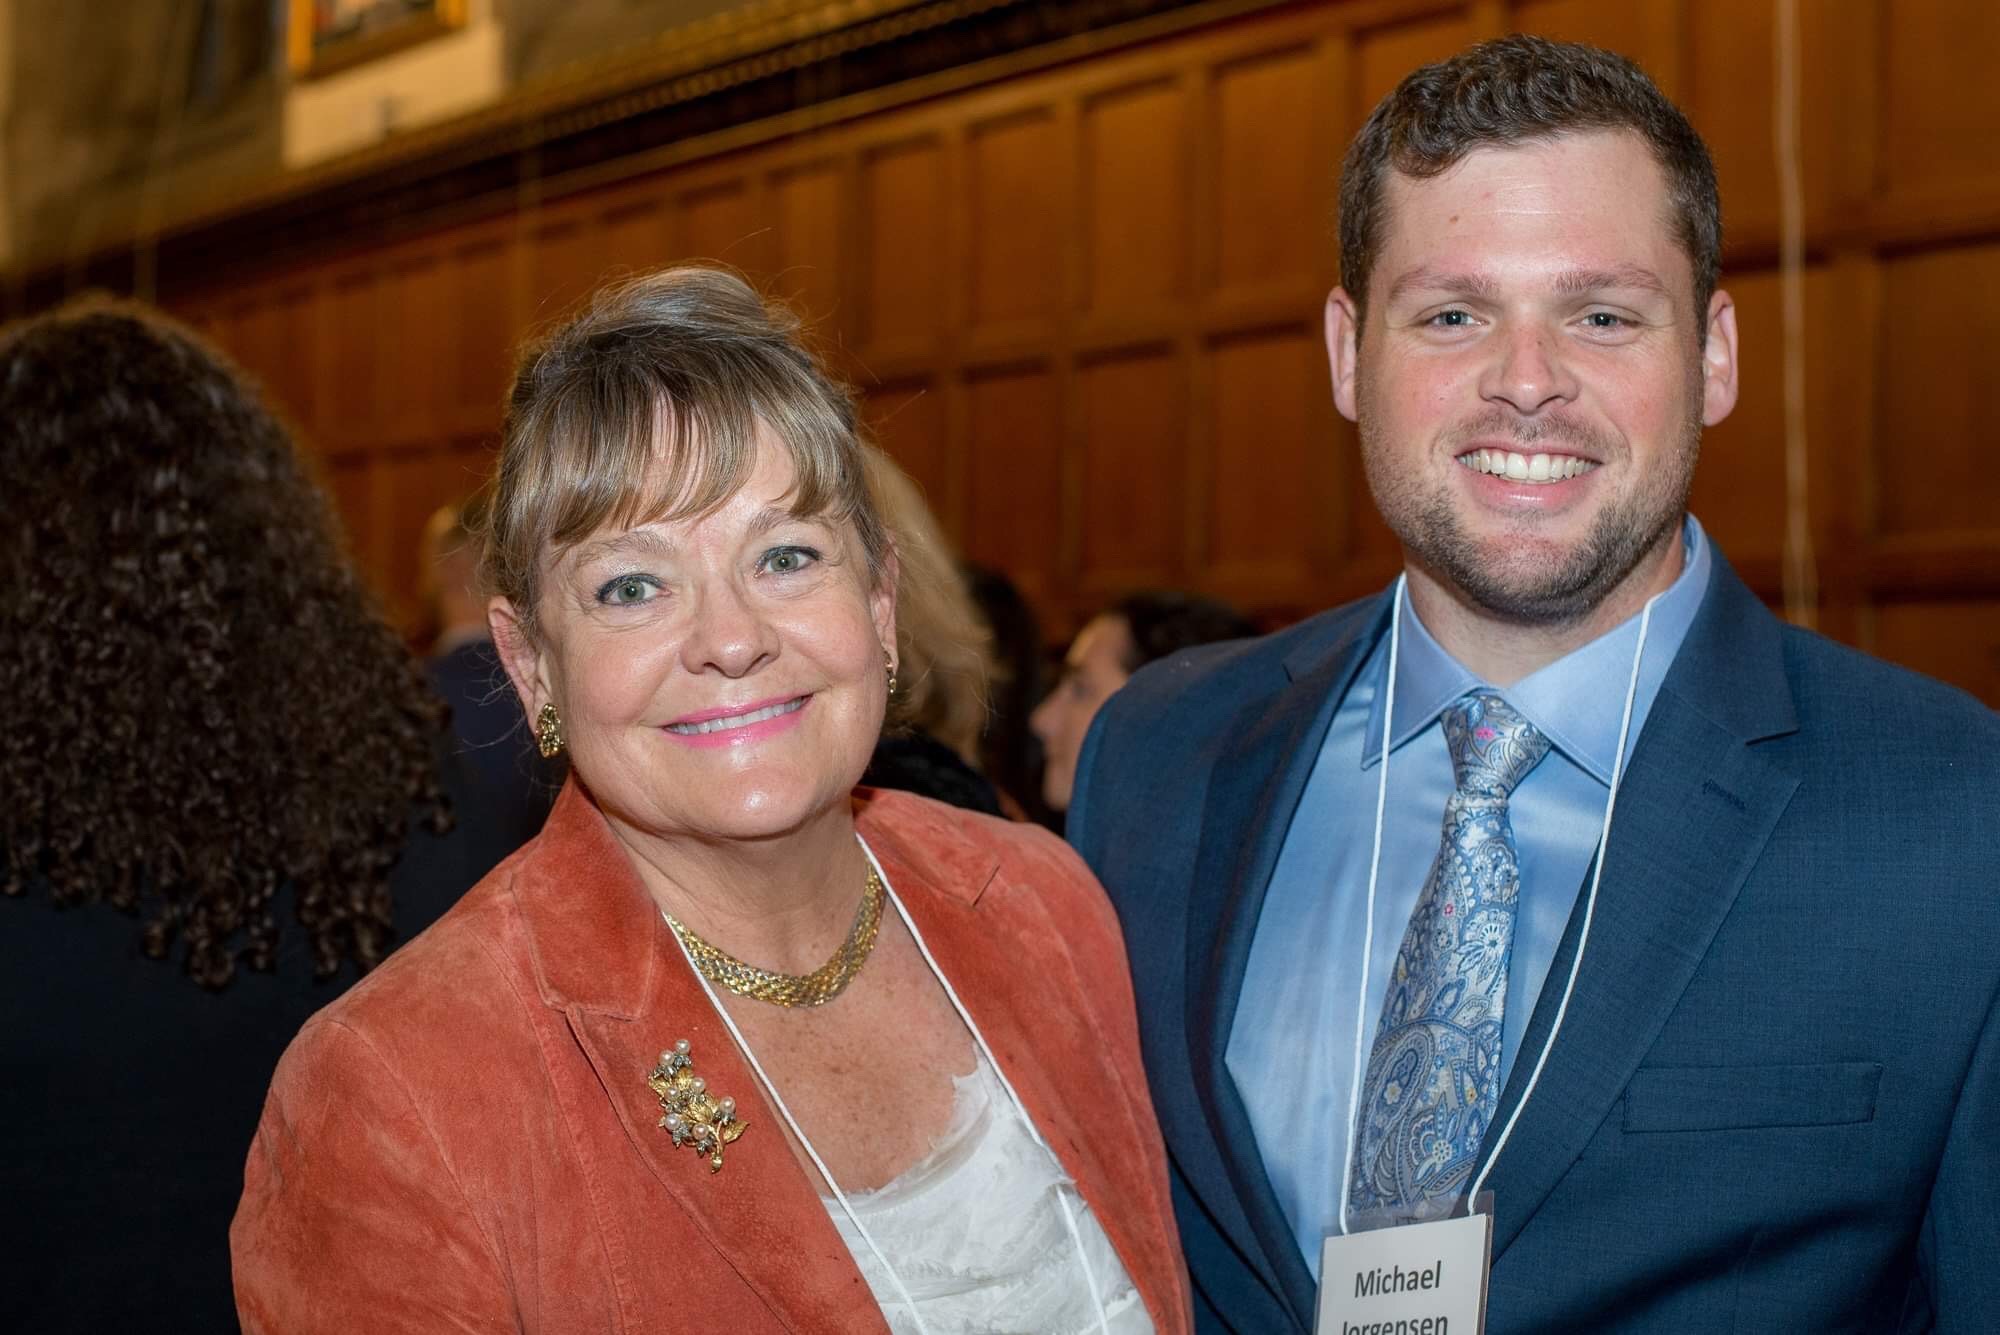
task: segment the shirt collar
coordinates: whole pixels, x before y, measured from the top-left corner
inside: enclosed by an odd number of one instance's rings
[[[1460,663],[1434,639],[1409,602],[1406,587],[1401,591],[1403,628],[1395,696],[1393,751],[1428,729],[1451,703],[1473,689],[1494,689],[1572,761],[1608,787],[1624,709],[1624,691],[1639,633],[1638,615],[1505,689],[1494,688]],[[1684,568],[1653,608],[1628,751],[1662,679],[1696,615],[1709,582],[1712,550],[1699,523],[1690,515],[1684,519]],[[1374,686],[1360,765],[1366,770],[1380,761],[1388,650],[1386,636],[1377,646],[1363,674]]]

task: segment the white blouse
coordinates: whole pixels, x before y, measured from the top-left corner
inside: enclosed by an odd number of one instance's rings
[[[1153,1335],[1153,1323],[1105,1233],[1053,1155],[1036,1141],[981,1051],[974,1071],[956,1080],[952,1121],[925,1158],[879,1190],[849,1194],[848,1202],[896,1273],[892,1279],[835,1200],[825,1201],[830,1214],[896,1335],[970,1335],[974,1332],[1019,1332],[1023,1335],[1091,1335],[1099,1330],[1095,1285],[1112,1335]],[[1066,1200],[1082,1242],[1087,1276],[1063,1215]],[[896,1278],[914,1301],[914,1310],[902,1300]]]

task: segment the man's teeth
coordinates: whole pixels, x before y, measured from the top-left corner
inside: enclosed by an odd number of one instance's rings
[[[1458,462],[1472,471],[1486,473],[1516,481],[1539,483],[1562,481],[1580,475],[1597,467],[1596,463],[1576,456],[1541,454],[1528,455],[1502,450],[1480,449],[1458,457]]]
[[[801,698],[741,715],[728,716],[691,724],[668,724],[668,730],[681,735],[698,735],[747,726],[791,713],[802,707],[805,701]]]

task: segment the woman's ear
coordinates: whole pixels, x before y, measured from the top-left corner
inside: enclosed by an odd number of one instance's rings
[[[537,640],[509,599],[495,595],[488,603],[488,624],[499,657],[522,703],[529,719],[535,718],[542,706],[552,701],[553,695],[548,677],[548,660]]]

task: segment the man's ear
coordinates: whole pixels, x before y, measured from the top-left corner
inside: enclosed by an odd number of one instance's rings
[[[1326,300],[1324,316],[1325,335],[1335,407],[1349,421],[1357,420],[1355,381],[1360,323],[1355,303],[1343,287],[1335,287]]]
[[[1717,425],[1729,416],[1737,401],[1739,368],[1737,327],[1733,299],[1726,291],[1718,290],[1711,297],[1704,339],[1703,358],[1704,392],[1702,421],[1705,426]]]
[[[900,655],[896,640],[897,622],[897,596],[901,568],[893,544],[884,555],[880,573],[874,589],[869,594],[870,612],[881,644],[887,654],[899,661]]]
[[[530,720],[534,719],[543,705],[552,701],[553,693],[547,675],[549,666],[547,657],[510,600],[502,596],[494,596],[487,604],[488,624],[497,652]]]

